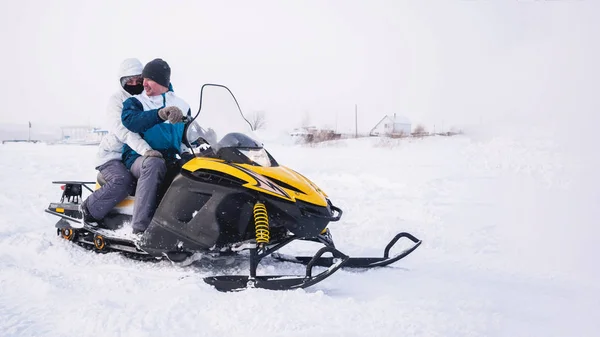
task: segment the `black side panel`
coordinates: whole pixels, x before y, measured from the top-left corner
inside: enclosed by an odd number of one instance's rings
[[[250,239],[254,237],[254,232],[247,233],[248,227],[253,222],[253,198],[249,195],[245,193],[238,193],[230,195],[226,202],[221,203],[217,210],[217,217],[218,221],[221,226],[221,234],[217,244],[218,245]]]
[[[142,248],[151,254],[158,255],[163,252],[204,250],[213,247],[219,239],[221,227],[225,237],[238,239],[244,235],[238,231],[242,206],[252,198],[236,187],[219,185],[203,182],[199,178],[189,175],[179,175],[174,180],[161,202],[144,237]]]
[[[316,237],[327,225],[330,221],[329,219],[332,215],[330,207],[324,207],[312,205],[298,200],[294,203],[283,201],[270,197],[267,203],[267,207],[269,211],[269,218],[279,225],[284,227],[299,237],[305,238]]]
[[[224,180],[217,175],[207,172],[198,175],[181,172],[173,181],[162,200],[142,241],[141,248],[150,254],[156,256],[171,252],[207,250],[212,247],[254,238],[253,214],[252,210],[258,196],[256,192],[247,189],[231,180]],[[261,195],[262,201],[266,204],[273,238],[283,235],[288,230],[300,238],[316,237],[326,226],[334,216],[330,207],[320,207],[299,201],[293,202],[283,201],[271,196]]]

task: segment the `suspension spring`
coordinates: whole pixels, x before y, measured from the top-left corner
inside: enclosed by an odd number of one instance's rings
[[[257,244],[261,245],[269,243],[270,237],[270,231],[268,219],[268,215],[266,207],[263,202],[257,202],[255,205],[253,210],[255,227],[255,235]]]

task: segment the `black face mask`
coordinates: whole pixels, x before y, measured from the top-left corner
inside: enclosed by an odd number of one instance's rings
[[[134,86],[125,84],[123,88],[124,88],[125,92],[126,90],[129,94],[133,95],[137,95],[142,93],[144,89],[143,84],[133,85]]]

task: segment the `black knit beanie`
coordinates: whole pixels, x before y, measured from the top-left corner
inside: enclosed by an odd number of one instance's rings
[[[150,79],[163,86],[168,88],[170,83],[170,78],[171,70],[168,64],[163,59],[157,58],[147,63],[144,68],[142,73],[142,77]]]

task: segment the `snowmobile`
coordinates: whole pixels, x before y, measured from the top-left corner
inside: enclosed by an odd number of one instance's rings
[[[98,176],[96,181],[53,181],[61,185],[62,193],[60,201],[51,203],[45,211],[60,218],[56,225],[58,236],[98,252],[119,252],[134,258],[156,260],[165,259],[184,265],[199,258],[208,256],[215,261],[233,256],[249,261],[249,272],[245,275],[221,275],[204,277],[204,281],[221,291],[232,291],[250,287],[277,290],[284,290],[309,287],[327,278],[341,268],[371,268],[389,265],[409,255],[421,244],[421,240],[406,232],[399,233],[386,246],[382,257],[351,257],[336,249],[329,227],[330,223],[339,221],[343,213],[316,184],[296,171],[279,164],[256,138],[251,124],[244,116],[236,98],[227,87],[217,84],[205,84],[201,87],[199,109],[195,116],[186,118],[183,142],[188,148],[190,154],[170,164],[159,195],[158,205],[150,225],[140,238],[128,233],[125,224],[130,221],[135,195],[130,196],[117,205],[99,224],[84,223],[80,209],[84,188],[91,192],[103,184],[102,176]],[[306,265],[305,275],[257,275],[257,266],[268,255],[275,261],[285,261]],[[280,249],[297,240],[313,241],[324,245],[312,256],[291,256],[278,253]],[[389,255],[392,248],[403,237],[412,242],[408,248],[394,256]],[[325,267],[319,274],[312,274],[315,266]]]

